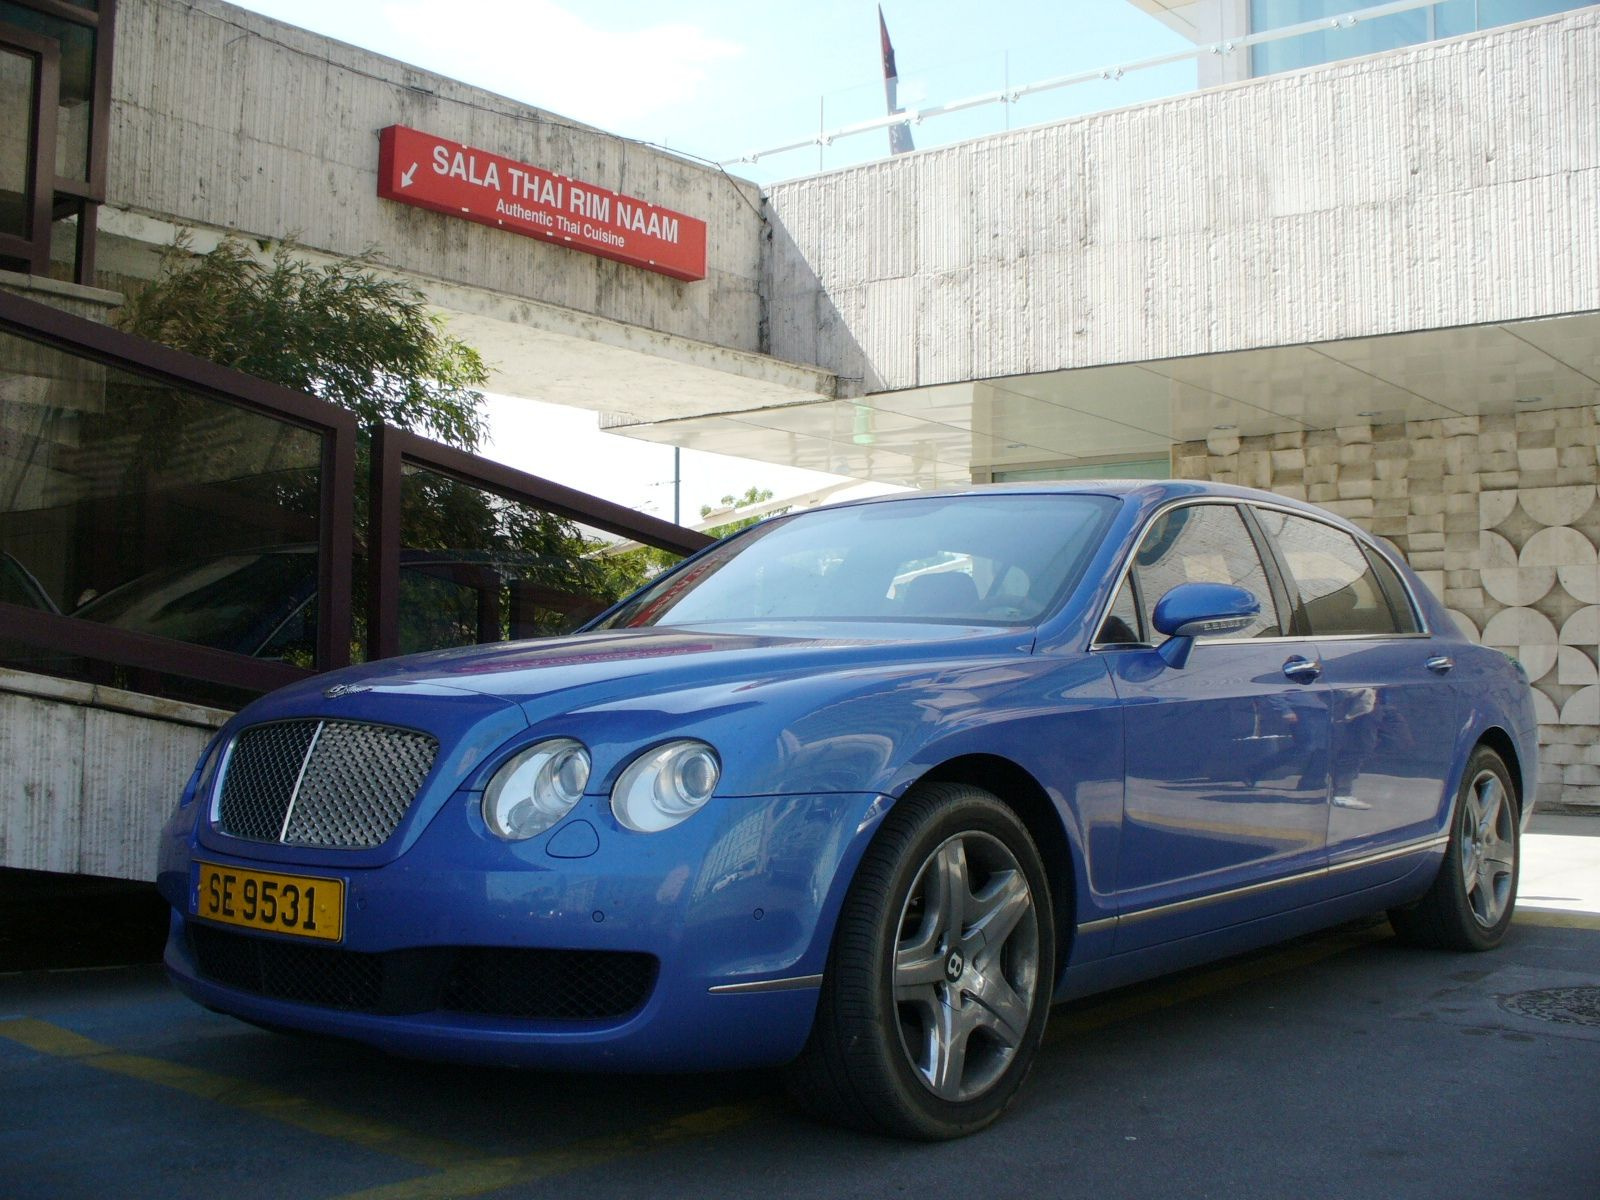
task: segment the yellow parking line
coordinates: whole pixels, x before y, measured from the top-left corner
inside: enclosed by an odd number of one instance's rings
[[[86,1066],[172,1089],[397,1158],[438,1169],[454,1168],[474,1159],[472,1150],[319,1104],[257,1084],[218,1075],[165,1060],[126,1054],[60,1027],[33,1018],[0,1019],[0,1036],[49,1056],[79,1060]]]
[[[687,1114],[628,1133],[590,1139],[521,1156],[488,1157],[479,1151],[318,1104],[274,1089],[160,1059],[127,1054],[50,1023],[31,1018],[0,1019],[0,1037],[53,1057],[77,1060],[86,1066],[166,1087],[429,1168],[436,1173],[357,1193],[361,1200],[434,1200],[470,1196],[591,1166],[685,1140],[712,1135],[748,1121],[758,1112],[754,1105],[721,1106]]]
[[[1600,914],[1575,911],[1530,909],[1518,907],[1512,920],[1516,924],[1555,928],[1564,928],[1594,930],[1600,930]]]
[[[749,1121],[760,1111],[755,1104],[711,1108],[651,1126],[634,1133],[595,1138],[522,1156],[494,1159],[480,1159],[444,1172],[349,1194],[336,1200],[456,1200],[599,1165],[687,1140],[715,1135]]]

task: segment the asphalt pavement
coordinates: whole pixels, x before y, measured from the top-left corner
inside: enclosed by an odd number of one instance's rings
[[[954,1144],[911,1145],[814,1124],[791,1109],[773,1072],[676,1077],[586,1076],[470,1069],[406,1061],[341,1043],[266,1033],[183,1001],[152,966],[0,974],[0,1198],[276,1197],[405,1200],[444,1197],[877,1197],[918,1194],[987,1197],[1447,1198],[1592,1200],[1600,1185],[1600,819],[1540,817],[1526,841],[1518,917],[1503,947],[1483,956],[1417,951],[1396,945],[1385,923],[1345,929],[1057,1009],[1038,1065],[1017,1107],[994,1129]]]

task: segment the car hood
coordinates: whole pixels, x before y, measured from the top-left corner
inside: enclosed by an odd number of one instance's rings
[[[328,690],[344,685],[352,691],[415,697],[473,693],[520,705],[533,723],[556,713],[677,690],[893,665],[1027,653],[1034,643],[1031,629],[922,624],[848,623],[751,623],[710,626],[614,630],[528,641],[501,643],[408,656],[322,675],[274,694],[276,700],[288,705],[315,695],[321,708]]]

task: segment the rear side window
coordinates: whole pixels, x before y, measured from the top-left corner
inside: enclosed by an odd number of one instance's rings
[[[1253,624],[1233,636],[1242,637],[1277,636],[1281,630],[1273,595],[1254,542],[1235,506],[1222,504],[1199,504],[1170,509],[1154,522],[1139,548],[1133,568],[1140,596],[1149,613],[1166,593],[1182,583],[1199,582],[1232,584],[1250,591],[1261,602],[1261,612]]]
[[[1277,511],[1262,511],[1257,514],[1263,526],[1276,541],[1295,584],[1311,635],[1388,635],[1415,630],[1415,622],[1407,610],[1405,623],[1398,620],[1388,593],[1356,540],[1344,531],[1316,521]]]
[[[1377,574],[1394,614],[1398,631],[1402,633],[1416,633],[1421,631],[1421,626],[1412,605],[1410,597],[1395,568],[1380,554],[1369,552],[1368,557]]]

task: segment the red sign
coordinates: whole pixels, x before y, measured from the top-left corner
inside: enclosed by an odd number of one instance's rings
[[[378,196],[540,239],[688,281],[706,278],[706,222],[614,191],[397,124],[381,130]]]

